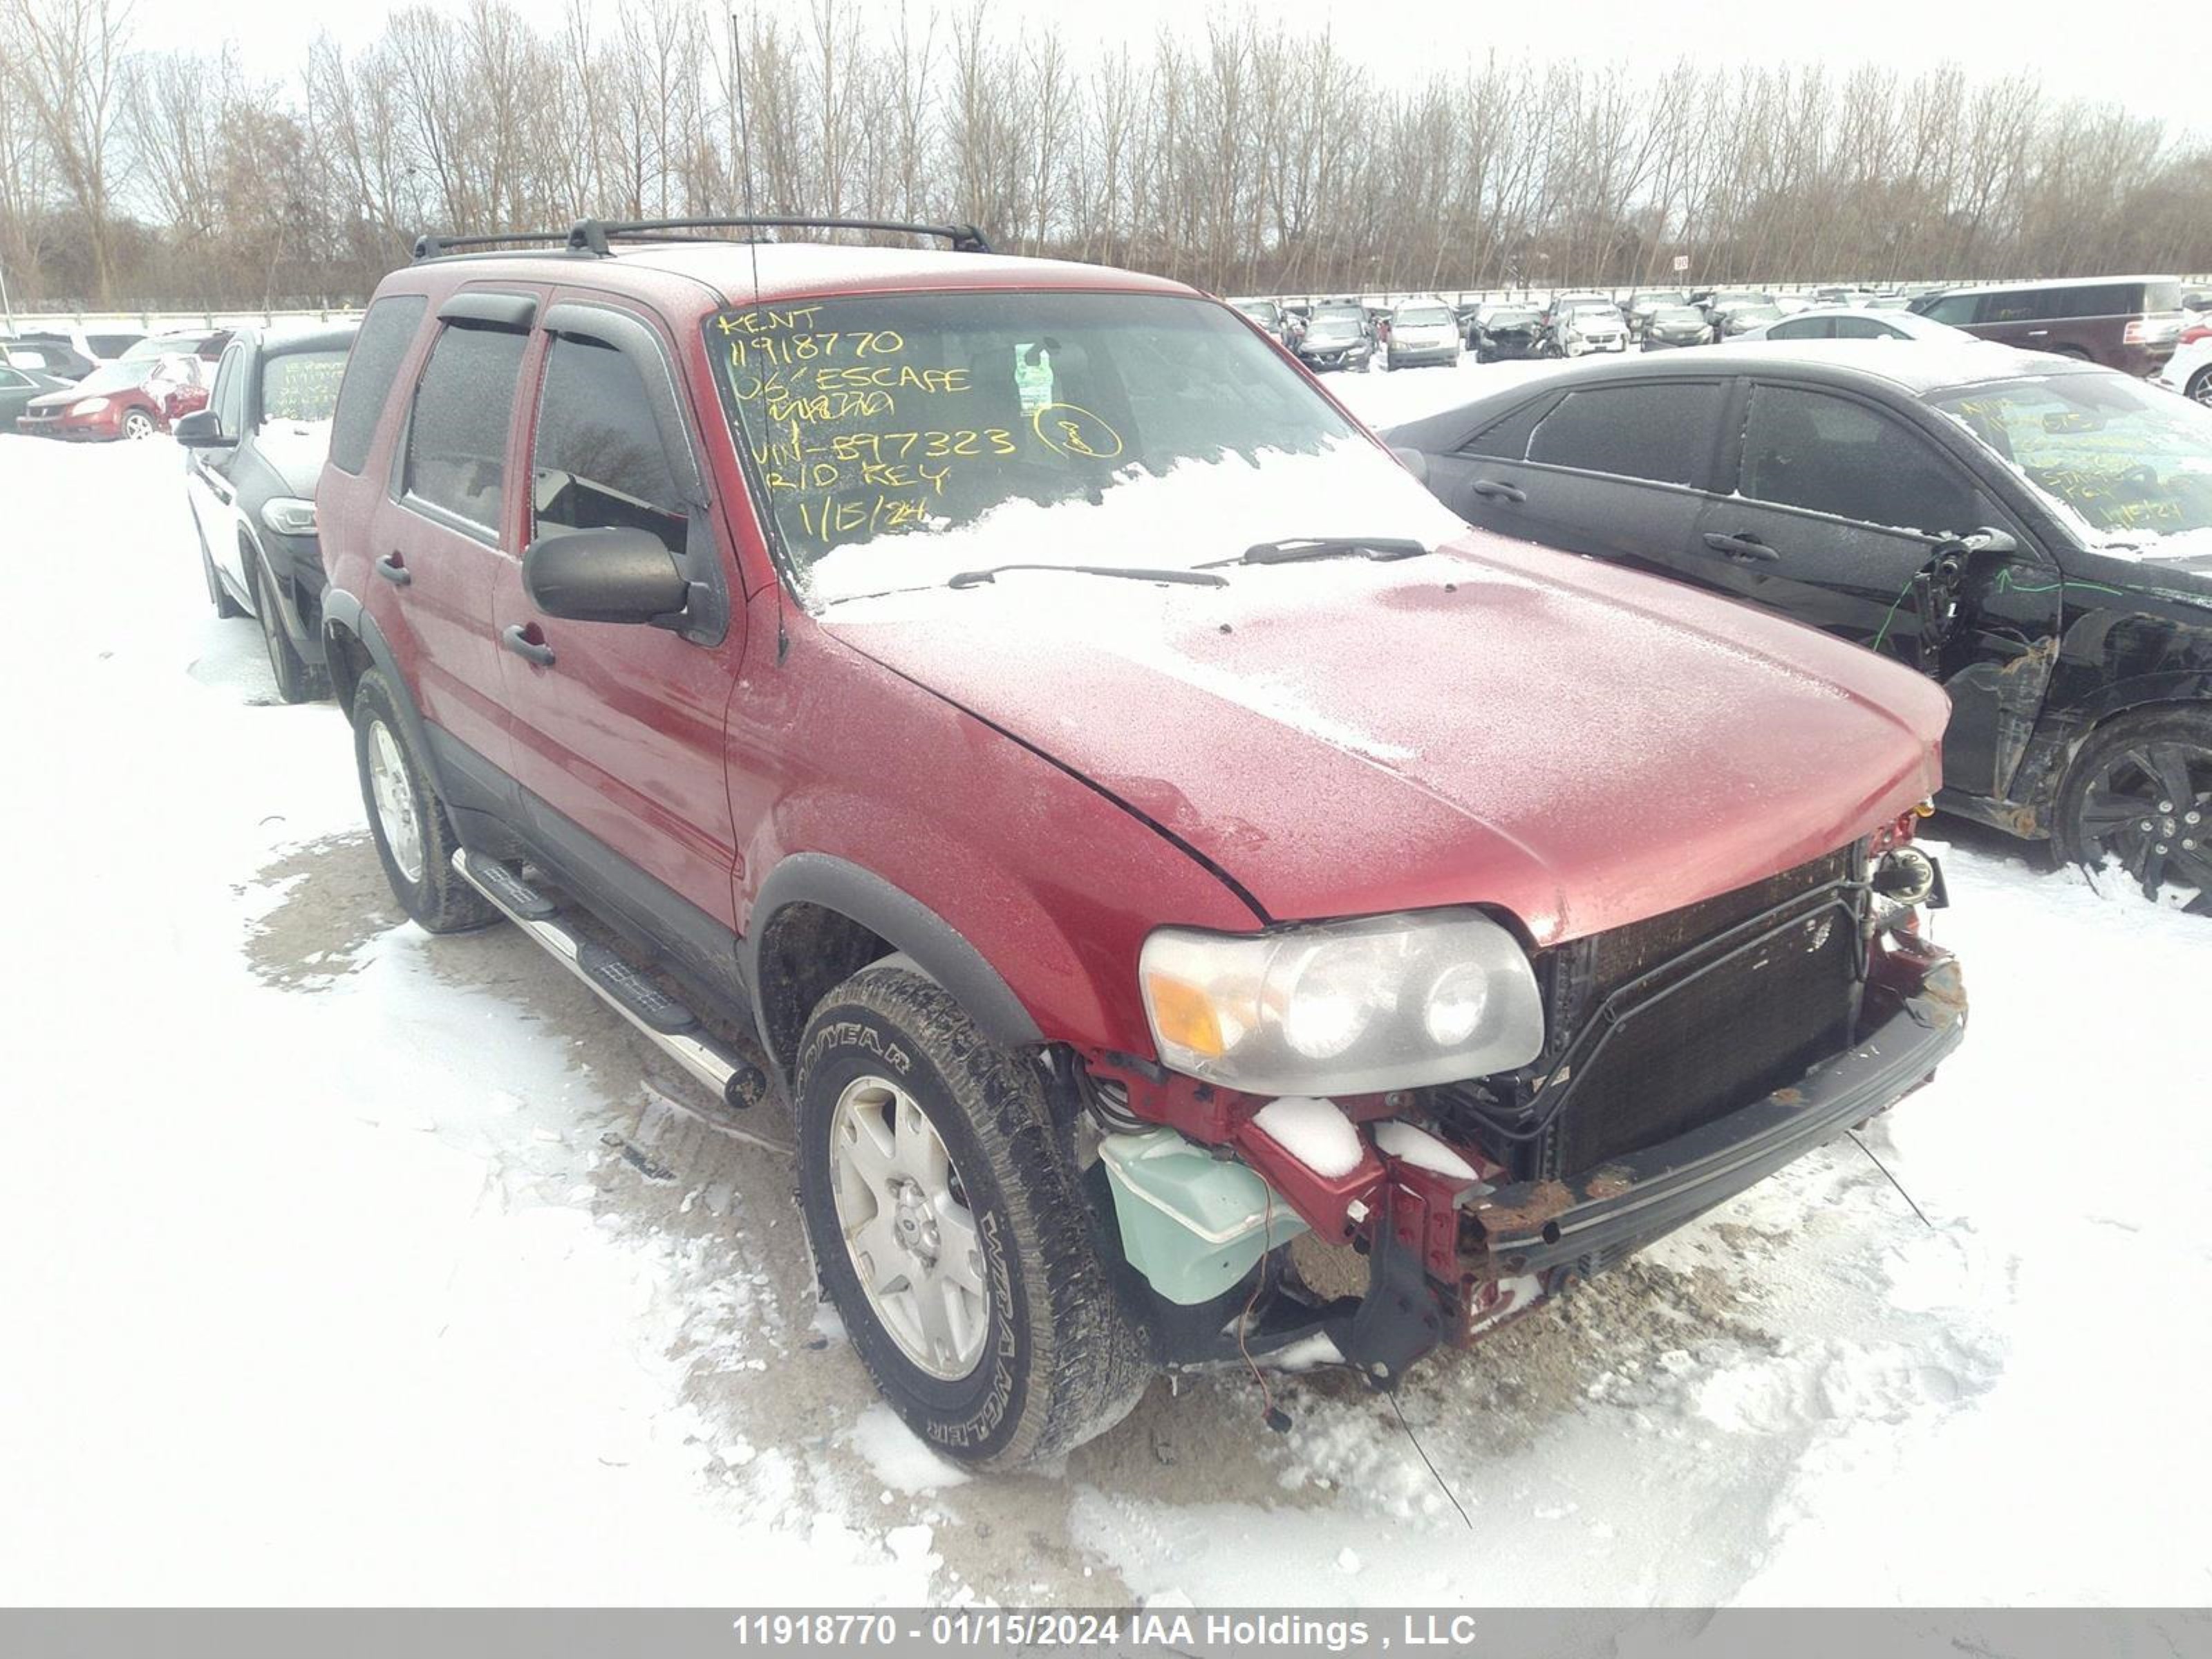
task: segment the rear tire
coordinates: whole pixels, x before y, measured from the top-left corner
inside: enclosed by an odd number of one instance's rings
[[[460,844],[444,808],[429,783],[427,768],[410,738],[396,694],[379,670],[362,674],[356,687],[352,708],[358,769],[373,840],[394,896],[416,923],[434,934],[478,928],[499,919],[500,913],[453,870],[452,857]]]
[[[2200,370],[2191,377],[2185,388],[2185,396],[2201,404],[2212,405],[2212,366]]]
[[[908,967],[888,961],[865,969],[828,994],[814,1011],[799,1048],[796,1096],[800,1201],[823,1284],[879,1391],[919,1436],[948,1456],[969,1464],[1004,1468],[1064,1452],[1113,1426],[1136,1404],[1152,1373],[1142,1333],[1121,1306],[1084,1200],[1052,1127],[1039,1072],[1024,1059],[988,1041],[946,990]]]
[[[331,685],[326,666],[307,664],[290,639],[282,617],[281,598],[265,562],[256,556],[254,586],[258,619],[280,699],[290,705],[325,699],[331,696]]]
[[[2116,859],[2130,881],[2154,900],[2164,884],[2197,888],[2199,896],[2186,907],[2191,915],[2212,915],[2212,708],[2163,707],[2121,716],[2098,728],[2076,754],[2059,793],[2054,839],[2059,856],[2099,878]]]

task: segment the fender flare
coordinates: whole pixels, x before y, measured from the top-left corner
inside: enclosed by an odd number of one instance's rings
[[[1043,1036],[1026,1006],[977,948],[935,911],[885,879],[842,858],[811,852],[792,854],[777,864],[762,885],[741,945],[744,980],[750,990],[757,1030],[774,1062],[788,1073],[793,1057],[774,1052],[772,1025],[763,994],[758,953],[777,914],[794,903],[809,903],[844,915],[885,940],[952,995],[988,1037],[1007,1047],[1035,1046]]]
[[[334,635],[343,633],[357,641],[392,689],[409,743],[431,775],[432,786],[442,798],[448,793],[440,769],[438,748],[433,744],[408,683],[374,618],[365,611],[359,599],[349,592],[333,586],[325,592],[323,609],[323,639],[325,658],[334,665],[341,659],[332,647]],[[352,699],[349,691],[347,711],[350,719]]]

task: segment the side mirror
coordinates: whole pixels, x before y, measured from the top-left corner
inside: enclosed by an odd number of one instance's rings
[[[2007,556],[2019,551],[2017,539],[2000,527],[1984,526],[1966,535],[1948,539],[1938,546],[1939,554],[1958,556],[1984,555]]]
[[[637,623],[652,623],[682,611],[690,598],[690,583],[673,556],[652,532],[628,527],[553,532],[532,542],[524,552],[522,576],[526,591],[538,608],[549,616],[579,621]]]
[[[1425,453],[1419,449],[1393,445],[1390,452],[1417,481],[1425,483],[1428,480],[1428,463]]]
[[[230,441],[223,434],[216,414],[212,410],[203,409],[184,416],[174,422],[172,434],[179,445],[193,448],[222,447]]]

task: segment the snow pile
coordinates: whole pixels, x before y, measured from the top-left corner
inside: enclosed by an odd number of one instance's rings
[[[1299,1162],[1327,1179],[1349,1175],[1362,1161],[1364,1148],[1356,1127],[1334,1102],[1318,1097],[1285,1097],[1273,1100],[1254,1115],[1252,1123]]]
[[[1477,1179],[1477,1172],[1457,1152],[1418,1125],[1395,1119],[1377,1122],[1373,1127],[1373,1139],[1377,1147],[1390,1157],[1454,1180],[1471,1182]]]

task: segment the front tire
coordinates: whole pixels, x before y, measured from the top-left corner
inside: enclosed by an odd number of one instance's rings
[[[800,1045],[796,1089],[800,1200],[820,1276],[877,1388],[919,1437],[963,1463],[1003,1468],[1064,1452],[1113,1426],[1139,1399],[1152,1372],[1141,1334],[1122,1310],[1080,1194],[1053,1130],[1039,1072],[1024,1059],[988,1041],[941,986],[895,961],[865,968],[817,1006]]]
[[[2212,405],[2212,367],[2207,367],[2195,374],[2187,384],[2185,395],[2199,404]]]
[[[2198,890],[2187,908],[2191,915],[2212,916],[2212,709],[2183,708],[2152,709],[2116,719],[2094,732],[2074,758],[2060,791],[2054,837],[2061,857],[2098,877],[2116,860],[2128,880],[2154,901],[2167,884]]]
[[[410,740],[396,695],[380,671],[369,670],[358,681],[352,708],[358,769],[373,840],[394,895],[415,922],[434,934],[478,928],[499,918],[499,912],[453,870],[452,860],[460,843],[444,808],[430,785],[427,767]]]
[[[121,435],[125,440],[135,441],[148,440],[153,437],[158,429],[153,418],[142,410],[130,410],[123,416],[120,428]]]
[[[308,664],[291,641],[283,619],[280,596],[265,562],[257,559],[254,589],[257,615],[279,696],[286,704],[296,704],[328,698],[331,694],[331,680],[325,666]]]

